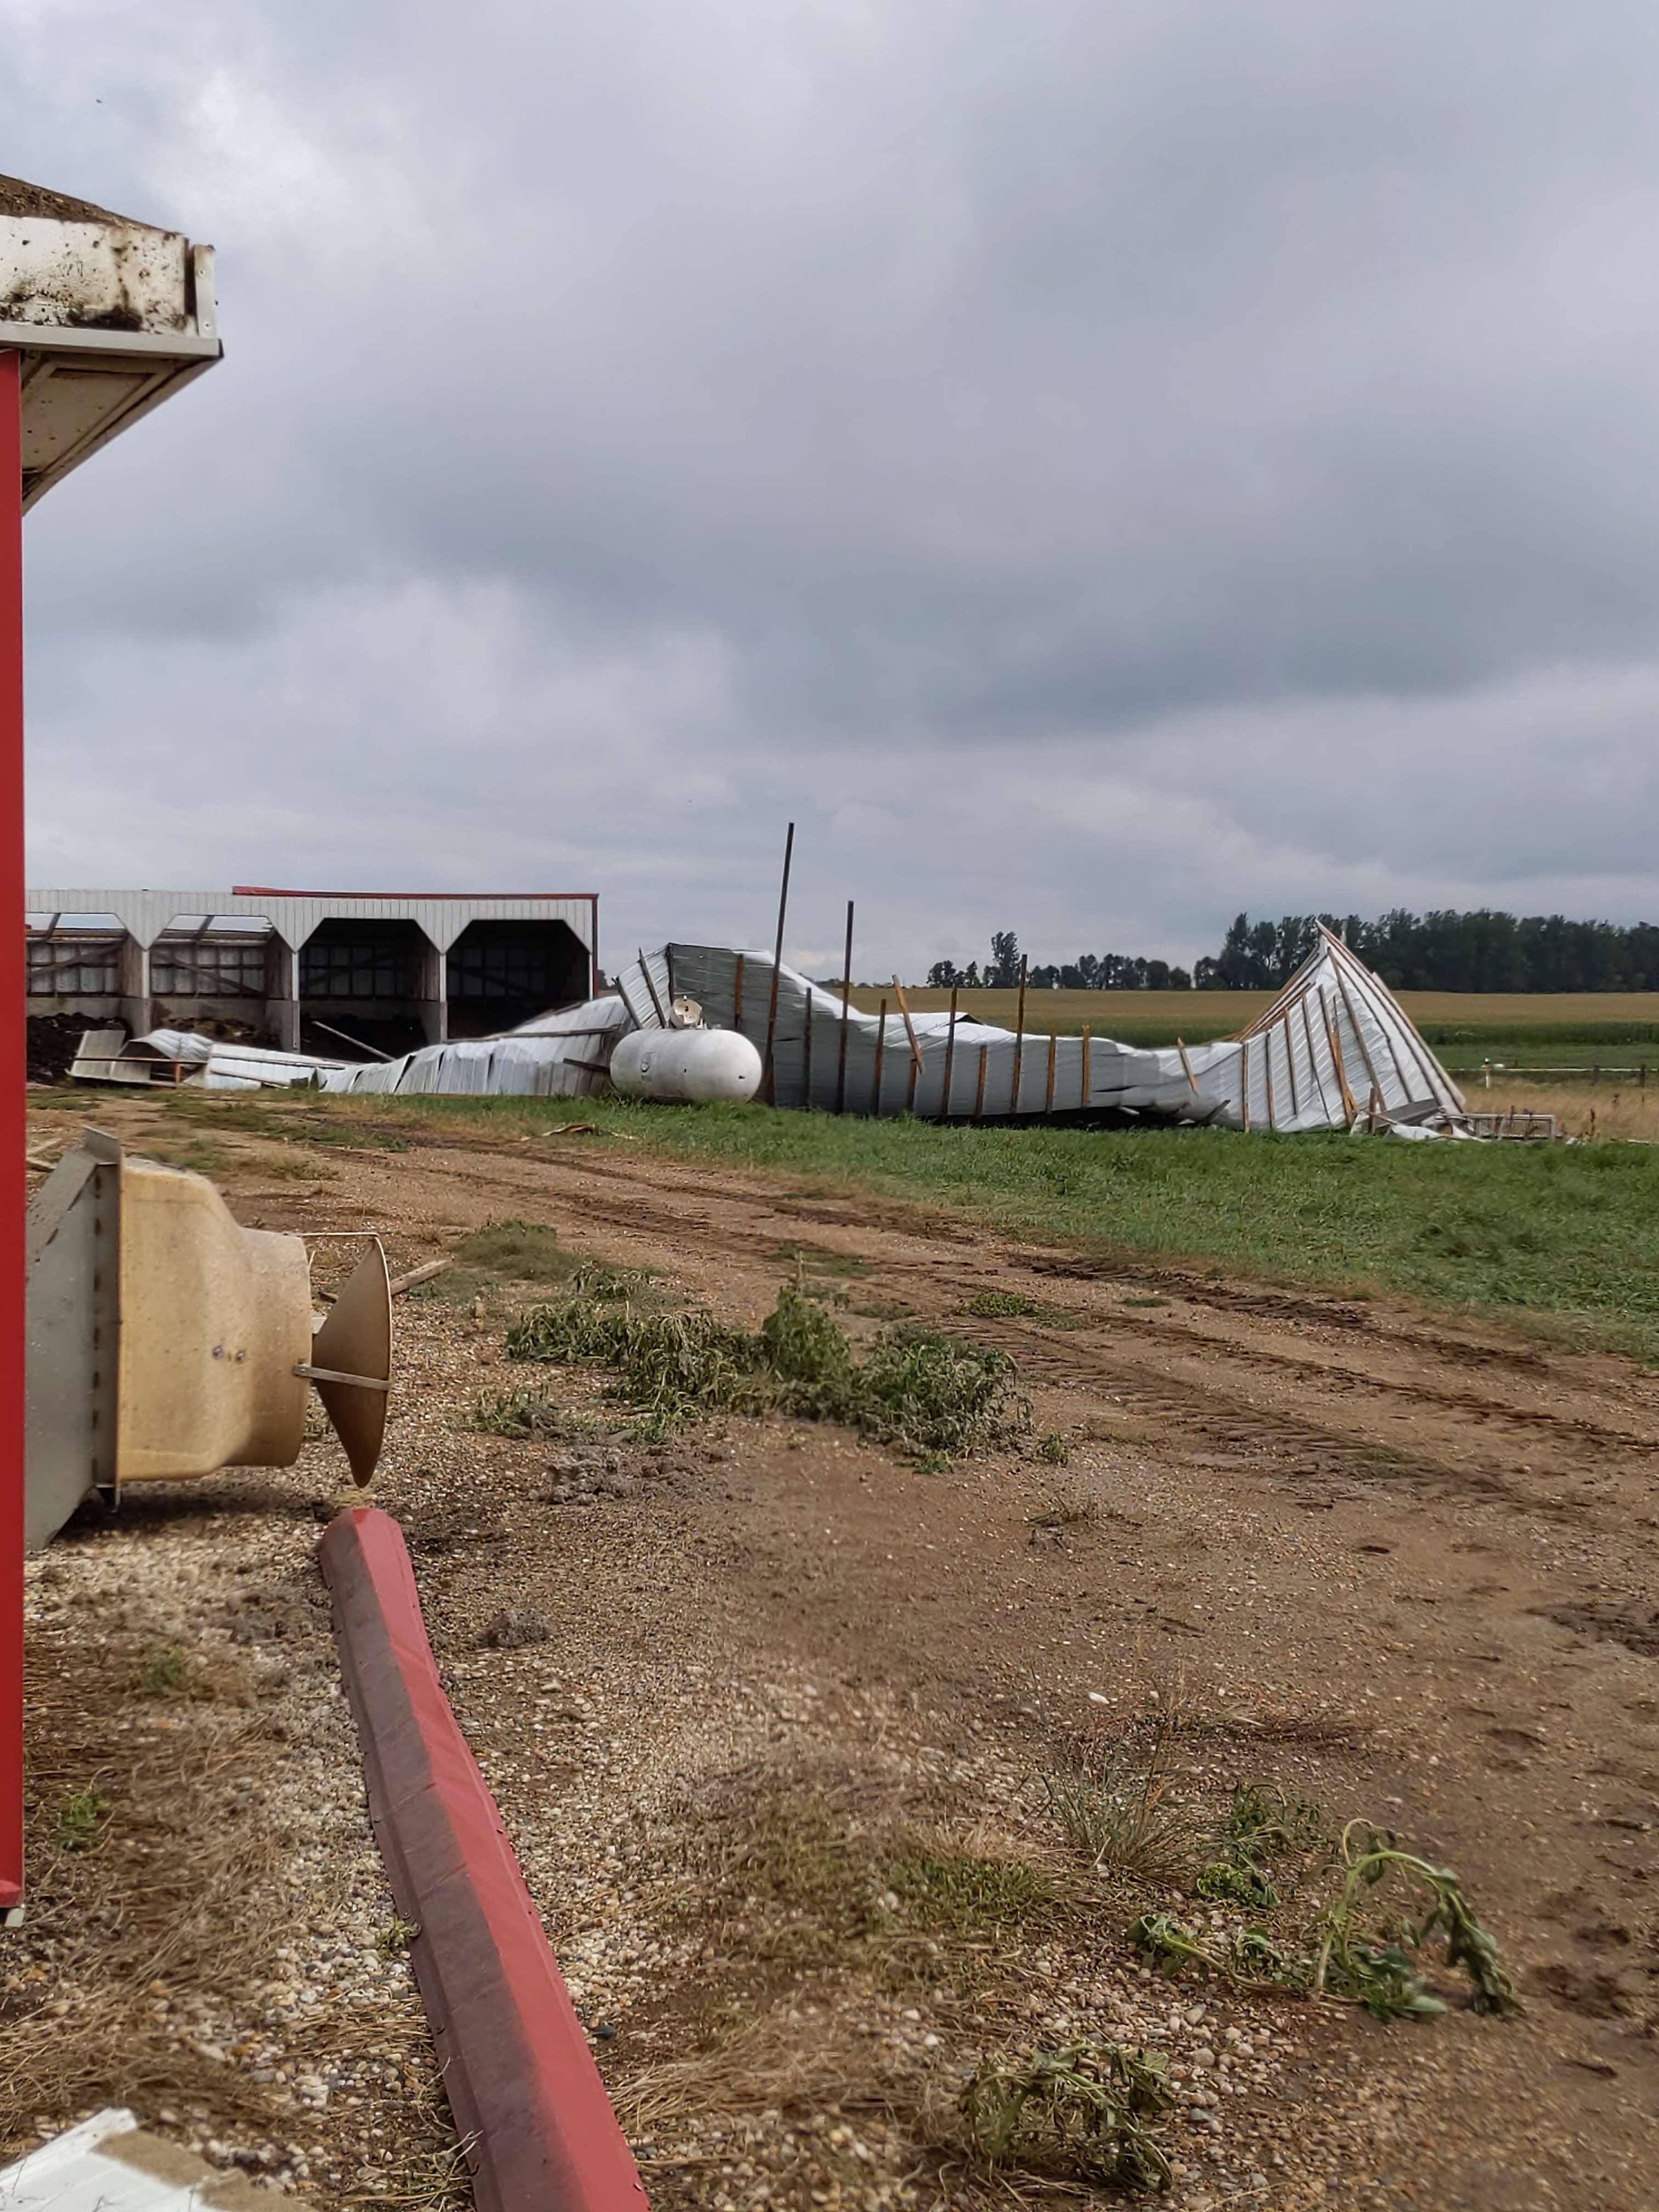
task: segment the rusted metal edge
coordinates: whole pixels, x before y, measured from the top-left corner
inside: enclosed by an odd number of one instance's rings
[[[410,1558],[398,1522],[377,1509],[351,1508],[331,1522],[318,1548],[320,1568],[332,1595],[335,1636],[363,1759],[371,1820],[399,1915],[417,1928],[410,1953],[482,2212],[644,2212],[646,2194],[494,1802],[444,1694],[424,1628]]]

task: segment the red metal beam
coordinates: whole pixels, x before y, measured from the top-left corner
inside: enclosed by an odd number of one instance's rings
[[[26,978],[15,949],[9,981],[0,975],[0,1919],[19,1910],[22,1903],[23,1530],[25,1426]],[[22,915],[25,894],[23,846],[24,769],[21,408],[20,356],[0,351],[0,910]]]
[[[402,903],[460,902],[478,902],[496,899],[525,903],[538,901],[597,903],[598,894],[591,892],[504,892],[493,890],[480,892],[451,893],[428,891],[401,893],[283,889],[270,886],[232,885],[232,896],[252,897],[313,898],[361,901],[379,900]]]
[[[398,1522],[379,1510],[354,1507],[331,1521],[319,1544],[319,1565],[333,1595],[336,1638],[364,1760],[370,1814],[398,1912],[418,1929],[410,1950],[458,2130],[467,2148],[479,2212],[647,2212],[643,2187],[492,1798],[445,1696],[424,1629],[411,1565]]]

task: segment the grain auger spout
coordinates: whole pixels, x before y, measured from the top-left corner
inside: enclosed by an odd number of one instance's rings
[[[314,1334],[309,1258],[301,1237],[241,1227],[206,1178],[125,1154],[113,1138],[89,1130],[37,1192],[28,1214],[26,1543],[33,1550],[49,1541],[84,1498],[96,1492],[113,1504],[130,1483],[196,1478],[229,1466],[289,1467],[299,1457],[313,1384],[360,1486],[371,1479],[381,1449],[392,1378],[391,1300],[385,1253],[376,1239]]]

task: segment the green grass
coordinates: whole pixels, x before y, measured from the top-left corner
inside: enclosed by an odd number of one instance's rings
[[[617,1100],[581,1100],[580,1118],[599,1122],[660,1152],[773,1173],[799,1187],[952,1211],[997,1230],[1050,1240],[1098,1259],[1205,1264],[1274,1281],[1366,1293],[1396,1293],[1442,1307],[1522,1315],[1565,1328],[1574,1340],[1620,1349],[1659,1365],[1659,1147],[1619,1144],[1563,1146],[1407,1145],[1394,1139],[1178,1130],[1126,1132],[956,1127],[733,1107],[659,1108]],[[507,1141],[550,1126],[545,1100],[428,1098],[364,1103],[438,1141],[459,1127]],[[291,1108],[298,1133],[309,1108]]]

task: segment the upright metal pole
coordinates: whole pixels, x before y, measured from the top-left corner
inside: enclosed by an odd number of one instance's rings
[[[952,1079],[957,1019],[958,988],[953,986],[951,994],[943,1078],[940,1119],[942,1122],[948,1120],[951,1110]]]
[[[20,1912],[22,1902],[23,1534],[25,1425],[25,1150],[26,1012],[21,937],[24,903],[21,356],[14,351],[0,353],[0,923],[13,947],[0,974],[0,1924]]]
[[[846,1076],[854,938],[854,902],[848,902],[842,991],[842,1009],[840,1021],[836,1110],[838,1115],[845,1112]]]
[[[1018,1115],[1022,1070],[1027,979],[1027,957],[1022,955],[1019,972],[1017,1020],[1010,1107],[1011,1114]]]
[[[765,1055],[764,1080],[768,1103],[775,1103],[775,1048],[781,960],[795,824],[791,821],[787,827],[780,895],[776,936],[770,988]]]

